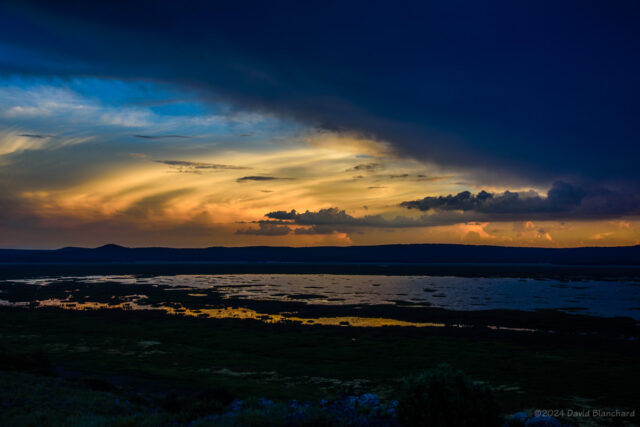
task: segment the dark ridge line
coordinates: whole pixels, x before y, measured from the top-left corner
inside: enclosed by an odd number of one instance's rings
[[[610,247],[550,248],[486,246],[443,244],[418,244],[340,247],[332,246],[306,247],[289,247],[261,246],[241,247],[177,248],[155,247],[130,248],[113,244],[109,244],[95,248],[66,247],[54,250],[0,249],[0,263],[21,263],[146,262],[162,262],[183,263],[193,262],[216,263],[332,263],[341,264],[354,263],[431,264],[490,264],[494,265],[519,264],[581,266],[640,266],[640,246]]]

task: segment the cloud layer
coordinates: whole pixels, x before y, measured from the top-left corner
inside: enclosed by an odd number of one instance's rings
[[[458,211],[481,214],[483,218],[518,218],[531,219],[536,218],[569,219],[600,218],[613,218],[640,214],[640,199],[635,193],[622,193],[603,188],[593,188],[587,189],[569,184],[561,181],[556,181],[544,197],[534,191],[520,192],[506,191],[502,193],[490,193],[483,190],[476,194],[465,191],[455,195],[439,196],[429,196],[419,200],[401,202],[401,206],[410,209],[416,209],[422,211]]]
[[[165,231],[174,245],[240,244],[365,244],[411,242],[446,242],[573,245],[594,244],[632,244],[639,241],[640,187],[638,112],[640,62],[634,48],[638,43],[638,7],[629,3],[612,6],[588,1],[575,5],[502,1],[491,5],[433,1],[403,5],[364,2],[328,3],[319,8],[304,2],[260,2],[239,5],[195,0],[186,7],[165,0],[121,3],[20,1],[11,0],[0,3],[0,172],[1,204],[0,245],[65,245],[118,235],[125,241],[159,245]]]
[[[612,183],[619,180],[636,185],[640,178],[636,160],[640,155],[637,128],[640,63],[634,50],[640,40],[636,27],[640,12],[634,2],[611,5],[588,1],[577,8],[567,3],[498,1],[489,7],[484,4],[425,2],[406,7],[381,3],[325,4],[321,9],[304,2],[257,2],[250,6],[199,2],[186,9],[168,1],[103,4],[92,2],[53,3],[35,0],[3,2],[0,41],[6,54],[1,65],[8,72],[71,76],[78,75],[159,81],[196,89],[204,101],[223,98],[239,106],[295,119],[306,124],[332,130],[358,132],[394,144],[396,152],[455,169],[464,169],[486,179],[517,178],[547,184],[554,180],[573,176]]]

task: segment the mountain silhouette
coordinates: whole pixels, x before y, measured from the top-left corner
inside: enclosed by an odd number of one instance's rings
[[[561,249],[440,244],[418,244],[338,247],[327,246],[317,247],[275,247],[265,246],[243,247],[213,247],[197,249],[183,249],[156,247],[130,248],[113,244],[108,244],[95,248],[66,247],[56,250],[32,250],[0,249],[0,263],[71,263],[94,262],[98,263],[131,262],[263,263],[267,262],[288,263],[376,263],[429,264],[452,263],[507,264],[593,265],[615,265],[640,266],[640,246],[565,248]]]

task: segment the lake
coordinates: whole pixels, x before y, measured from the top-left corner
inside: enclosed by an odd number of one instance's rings
[[[460,311],[470,311],[500,309],[527,311],[548,309],[606,317],[622,316],[640,320],[640,283],[637,279],[595,280],[563,280],[553,279],[429,276],[336,275],[330,274],[226,274],[222,275],[186,275],[141,277],[132,275],[103,276],[61,277],[13,280],[9,283],[36,286],[46,286],[76,283],[90,285],[107,284],[129,285],[137,291],[126,301],[143,307],[145,298],[144,288],[160,287],[167,292],[184,291],[195,297],[209,295],[201,291],[215,292],[224,299],[262,301],[298,302],[316,305],[388,305],[420,307],[432,307]],[[93,302],[90,292],[79,301],[76,297],[73,302]],[[70,299],[50,298],[49,305]],[[73,290],[67,290],[67,296],[73,296]]]

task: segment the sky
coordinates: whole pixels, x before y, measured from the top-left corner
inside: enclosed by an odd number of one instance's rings
[[[640,147],[639,140],[640,58],[638,54],[640,6],[635,1],[345,2],[266,2],[144,1],[112,2],[8,0],[0,3],[0,248],[50,248],[103,245],[196,247],[263,245],[365,245],[403,243],[451,243],[554,247],[640,245]]]

